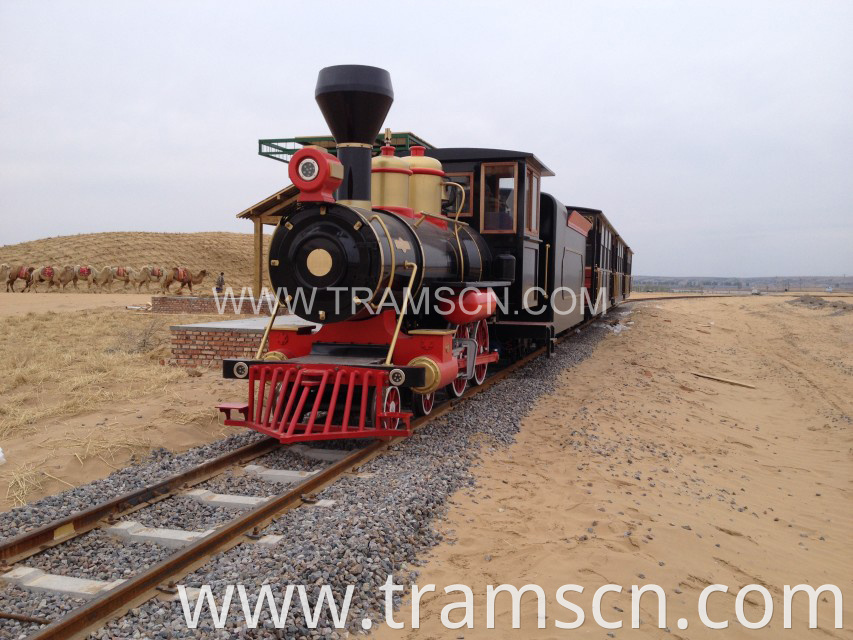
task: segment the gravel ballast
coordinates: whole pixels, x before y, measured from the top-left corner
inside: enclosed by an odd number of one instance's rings
[[[269,584],[280,607],[285,585],[306,585],[312,607],[322,584],[329,584],[340,602],[347,585],[355,586],[348,619],[350,633],[361,633],[364,618],[379,621],[385,595],[377,589],[393,573],[396,583],[409,585],[417,576],[418,556],[443,540],[434,522],[446,512],[448,499],[457,489],[474,486],[472,468],[483,451],[512,445],[522,420],[542,394],[550,393],[560,372],[588,357],[607,329],[591,327],[559,345],[555,358],[540,357],[521,371],[466,402],[394,447],[391,454],[377,457],[318,494],[318,498],[336,500],[333,507],[308,506],[288,512],[262,532],[285,536],[277,546],[243,544],[230,550],[179,582],[191,588],[209,584],[215,595],[221,598],[227,585],[243,584],[253,606],[261,585]],[[6,537],[37,526],[56,517],[137,488],[261,437],[249,431],[176,456],[160,450],[144,463],[119,471],[100,481],[53,496],[0,516],[0,535]],[[281,638],[264,611],[259,629],[247,629],[236,591],[225,629],[214,629],[206,608],[197,629],[187,629],[180,603],[150,601],[92,635],[96,638],[228,638],[241,633],[246,637]],[[150,526],[203,530],[233,518],[235,514],[179,496],[156,504],[127,517]],[[98,574],[119,577],[128,566],[135,572],[159,559],[165,550],[137,543],[124,550],[113,549],[111,543],[103,561],[90,566]],[[282,488],[246,475],[227,473],[198,486],[219,493],[265,496],[275,494]],[[346,630],[334,630],[325,608],[316,629],[307,629],[298,594],[294,593],[284,632],[285,637],[332,638],[347,636]],[[52,618],[60,614],[58,599],[16,590],[16,612]],[[282,450],[254,461],[270,468],[313,470],[327,465]],[[62,546],[30,559],[28,566],[63,567]],[[0,620],[0,639],[20,637],[22,630],[35,630],[31,624]],[[319,444],[331,448],[352,447],[354,443]],[[106,536],[98,531],[83,537],[78,549],[90,535]]]

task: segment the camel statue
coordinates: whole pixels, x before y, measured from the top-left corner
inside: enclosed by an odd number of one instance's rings
[[[146,265],[138,271],[130,269],[130,281],[136,289],[140,294],[143,283],[146,287],[146,291],[150,291],[150,283],[159,284],[164,274],[164,269]]]
[[[12,265],[9,270],[6,281],[6,292],[14,292],[14,285],[19,278],[25,282],[25,286],[21,292],[27,291],[32,278],[32,273],[35,268],[27,265]]]
[[[74,267],[75,274],[74,283],[75,290],[77,287],[77,281],[85,281],[87,284],[87,290],[91,290],[92,285],[94,282],[96,271],[91,265],[79,265]]]
[[[51,266],[45,266],[34,269],[28,282],[23,291],[37,292],[37,286],[43,282],[48,282],[48,287],[47,292],[51,291],[54,286],[58,286],[56,279],[57,277],[57,271]]]
[[[106,287],[110,293],[113,280],[113,267],[105,266],[99,271],[93,270],[92,281],[96,286],[99,291]]]
[[[193,276],[188,268],[180,267],[175,267],[170,270],[166,270],[161,283],[161,293],[170,293],[170,287],[172,283],[177,282],[181,284],[176,293],[180,294],[186,285],[189,289],[190,293],[192,293],[193,284],[197,285],[201,284],[208,271],[203,269]]]
[[[126,290],[128,284],[131,280],[131,276],[132,268],[124,266],[118,266],[112,268],[113,280],[117,281],[121,281],[123,283],[122,290]]]
[[[65,266],[62,270],[58,272],[55,278],[56,284],[59,289],[60,286],[63,292],[69,283],[73,284],[74,288],[77,289],[77,276],[75,267],[69,266]]]

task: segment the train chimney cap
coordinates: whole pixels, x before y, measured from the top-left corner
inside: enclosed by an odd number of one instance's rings
[[[361,65],[338,65],[324,68],[319,73],[315,93],[315,98],[337,143],[352,143],[373,144],[378,134],[393,101],[393,91],[389,71],[380,68]]]

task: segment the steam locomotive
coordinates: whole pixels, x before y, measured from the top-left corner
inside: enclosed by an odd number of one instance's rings
[[[248,402],[220,404],[226,424],[249,427],[285,442],[346,438],[409,435],[413,415],[429,415],[439,392],[459,398],[469,385],[482,385],[490,365],[545,344],[551,351],[557,336],[629,296],[631,289],[631,251],[600,210],[566,206],[540,189],[541,178],[554,175],[534,154],[499,149],[410,147],[408,156],[386,142],[374,156],[382,125],[394,99],[389,72],[375,67],[346,65],[322,68],[314,95],[335,140],[334,150],[307,145],[292,155],[288,175],[299,193],[297,205],[280,219],[269,249],[269,278],[276,292],[276,305],[255,359],[228,359],[222,364],[225,378],[248,379]],[[281,324],[275,321],[282,307],[308,323]]]

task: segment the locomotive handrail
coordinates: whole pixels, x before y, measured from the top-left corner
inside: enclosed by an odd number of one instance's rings
[[[545,248],[546,249],[545,256],[545,280],[543,289],[544,291],[544,298],[549,300],[548,287],[549,263],[550,243],[546,243]]]
[[[459,216],[464,207],[465,203],[465,192],[464,187],[460,184],[455,182],[449,181],[445,181],[440,184],[443,186],[453,186],[459,189],[462,195],[460,204],[455,214],[454,219],[455,222],[458,221]]]
[[[459,275],[460,281],[465,281],[465,276],[464,253],[459,233],[459,216],[465,204],[465,193],[464,188],[460,184],[450,181],[446,181],[441,183],[444,186],[453,186],[458,188],[462,195],[461,201],[453,220],[454,224],[454,233],[458,248],[460,261]]]
[[[256,354],[255,359],[260,359],[264,348],[265,348],[271,330],[279,310],[280,304],[280,298],[276,295],[276,301],[269,321],[264,332]]]
[[[403,305],[395,329],[386,359],[385,364],[388,365],[392,364],[392,357],[401,328],[403,319],[407,311],[408,299],[412,291],[413,284],[417,273],[417,263],[406,261],[403,266],[408,269],[412,269],[412,274],[410,278],[408,289],[404,291],[404,296]]]
[[[384,302],[386,297],[391,290],[396,269],[396,253],[394,249],[393,239],[384,221],[380,218],[378,214],[374,214],[369,218],[369,222],[376,220],[380,225],[386,235],[388,241],[389,249],[391,256],[391,269],[389,277],[389,281],[380,299],[379,303],[374,306],[375,309],[380,308]]]
[[[438,219],[458,225],[463,226],[470,226],[468,223],[454,219],[452,219],[444,215],[430,213],[425,211],[421,211],[416,213],[422,217],[417,220],[414,225],[415,228],[419,227],[426,217],[429,217]]]

